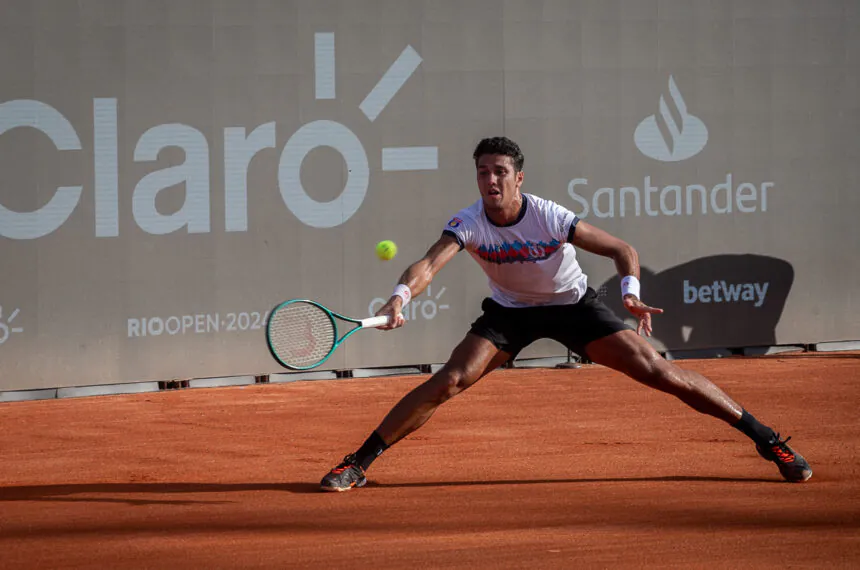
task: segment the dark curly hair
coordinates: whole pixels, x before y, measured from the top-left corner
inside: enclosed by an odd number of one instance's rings
[[[492,138],[486,138],[480,141],[476,147],[473,156],[476,166],[480,157],[486,154],[494,154],[508,156],[512,159],[516,172],[522,171],[524,163],[524,156],[519,146],[513,141],[505,137],[494,137]]]

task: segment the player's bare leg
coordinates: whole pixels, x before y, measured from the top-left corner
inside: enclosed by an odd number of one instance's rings
[[[501,365],[510,358],[509,354],[500,350],[491,342],[479,336],[470,333],[454,350],[447,363],[429,379],[412,390],[397,403],[386,416],[378,427],[355,453],[347,455],[342,462],[322,479],[321,488],[327,491],[343,491],[366,484],[365,472],[374,459],[386,449],[423,425],[444,402],[467,389],[487,374]]]
[[[625,330],[592,342],[586,348],[588,358],[594,362],[614,369],[644,384],[675,396],[696,410],[733,424],[741,419],[743,408],[707,378],[695,372],[683,369],[666,360],[642,337],[630,330]]]
[[[693,371],[683,369],[662,358],[648,342],[633,331],[626,330],[589,343],[586,348],[588,358],[594,362],[615,369],[644,384],[675,396],[695,410],[722,420],[744,433],[755,442],[760,456],[776,463],[785,479],[795,482],[804,481],[812,476],[812,471],[805,459],[794,451],[769,427],[760,423],[714,383],[704,376]]]
[[[403,397],[387,415],[376,430],[389,447],[422,426],[433,414],[441,404],[472,386],[481,378],[504,363],[510,357],[507,353],[499,350],[492,342],[473,334],[468,334],[464,340],[455,348],[448,362],[430,378]]]

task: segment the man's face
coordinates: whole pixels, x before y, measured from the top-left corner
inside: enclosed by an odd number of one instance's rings
[[[483,202],[486,208],[494,210],[501,210],[508,209],[518,200],[519,190],[523,180],[523,171],[517,172],[511,157],[505,155],[485,154],[479,157],[477,164],[477,181]]]

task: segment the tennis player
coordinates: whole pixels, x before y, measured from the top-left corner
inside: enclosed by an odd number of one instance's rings
[[[661,357],[641,335],[652,334],[652,315],[663,312],[641,301],[638,254],[628,243],[578,219],[571,211],[551,201],[522,192],[524,156],[516,143],[504,137],[481,140],[474,152],[480,199],[451,218],[437,242],[403,273],[388,302],[376,314],[392,317],[388,330],[404,325],[403,307],[429,285],[436,273],[462,249],[466,250],[487,274],[492,295],[481,303],[483,312],[440,370],[400,400],[358,450],[348,455],[320,481],[323,491],[343,491],[366,484],[366,470],[385,450],[423,425],[441,404],[473,385],[485,375],[516,356],[523,348],[540,338],[552,338],[579,355],[623,373],[641,383],[677,397],[693,409],[725,422],[751,438],[762,458],[774,462],[786,481],[805,482],[813,474],[808,462],[772,429],[761,423],[711,381],[694,371],[682,369]],[[620,276],[624,307],[639,320],[635,332],[599,301],[576,259],[576,248],[612,259]]]

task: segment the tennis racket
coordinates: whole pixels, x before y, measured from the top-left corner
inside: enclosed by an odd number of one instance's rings
[[[306,370],[314,368],[324,363],[345,340],[359,330],[366,328],[375,328],[389,323],[390,316],[382,316],[363,319],[355,319],[341,315],[314,301],[295,299],[280,303],[272,312],[266,325],[266,338],[269,349],[274,358],[284,367],[294,370]],[[356,325],[339,338],[337,320]]]

